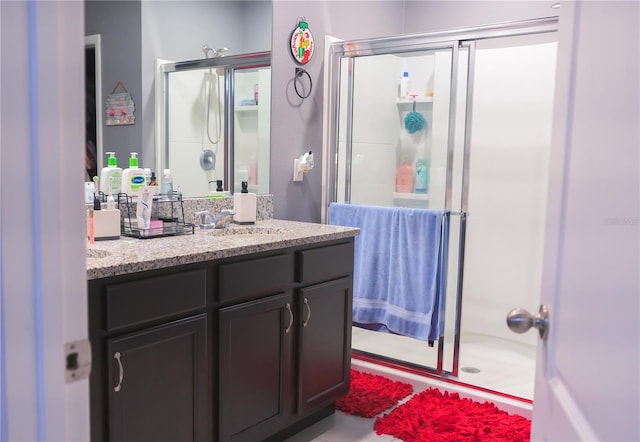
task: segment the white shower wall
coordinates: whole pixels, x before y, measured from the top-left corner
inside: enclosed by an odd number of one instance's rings
[[[221,135],[218,144],[213,144],[208,141],[206,131],[207,93],[207,76],[211,75],[214,79],[218,79],[218,93],[213,89],[209,118],[209,132],[212,138],[216,138],[216,129],[218,114],[218,108],[215,99],[220,99],[220,110],[224,113],[224,75],[217,75],[215,69],[172,72],[169,77],[168,136],[169,149],[168,161],[173,177],[174,189],[178,191],[178,186],[185,195],[192,196],[206,196],[211,188],[208,182],[224,178],[224,119],[222,114]],[[211,149],[216,155],[216,166],[214,170],[205,171],[200,166],[200,154],[205,149]]]
[[[479,43],[476,54],[472,129],[470,154],[469,199],[463,288],[462,333],[488,335],[535,346],[538,334],[531,332],[519,335],[512,332],[506,327],[506,315],[511,308],[520,307],[535,313],[539,307],[545,217],[547,195],[549,150],[551,133],[556,51],[556,43],[501,48],[485,48]]]

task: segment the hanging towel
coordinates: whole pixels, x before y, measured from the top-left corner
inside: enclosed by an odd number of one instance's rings
[[[330,207],[330,224],[361,228],[360,234],[355,240],[353,306],[353,322],[375,330],[390,332],[427,341],[437,340],[442,334],[444,299],[440,277],[441,259],[442,211],[432,210],[356,205],[332,203]]]

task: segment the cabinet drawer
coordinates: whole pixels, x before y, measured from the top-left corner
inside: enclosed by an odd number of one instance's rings
[[[300,251],[297,257],[298,261],[296,282],[307,284],[328,280],[353,273],[354,257],[354,247],[353,242],[346,243]]]
[[[293,266],[291,254],[280,255],[220,265],[219,276],[219,302],[224,302],[268,294],[284,289],[290,285],[292,280]]]
[[[175,316],[206,307],[206,269],[190,271],[138,280],[130,282],[107,285],[106,290],[106,331],[111,331],[130,326]]]

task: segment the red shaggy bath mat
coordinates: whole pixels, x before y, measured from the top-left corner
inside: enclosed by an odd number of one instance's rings
[[[411,394],[413,390],[411,384],[399,382],[377,375],[351,370],[351,375],[350,392],[344,397],[338,400],[335,404],[337,409],[345,413],[370,418],[391,407],[396,405],[399,401]]]
[[[374,427],[377,434],[388,434],[407,442],[475,441],[506,442],[529,441],[531,421],[525,418],[517,415],[511,415],[499,409],[493,404],[489,402],[482,403],[465,398],[460,398],[457,393],[450,394],[446,392],[442,394],[438,389],[431,388],[415,395],[407,402],[381,417],[377,417]]]

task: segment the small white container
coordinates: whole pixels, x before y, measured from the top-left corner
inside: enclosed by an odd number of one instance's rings
[[[410,81],[408,72],[404,71],[400,81],[399,90],[399,97],[401,98],[405,98],[408,96],[410,88]]]
[[[248,183],[244,180],[242,183],[242,192],[234,194],[234,201],[233,205],[234,217],[234,222],[241,224],[254,224],[256,220],[256,205],[257,207],[256,193],[248,193]]]
[[[171,196],[173,192],[173,180],[172,175],[170,169],[164,169],[161,184],[161,193],[168,196]]]

